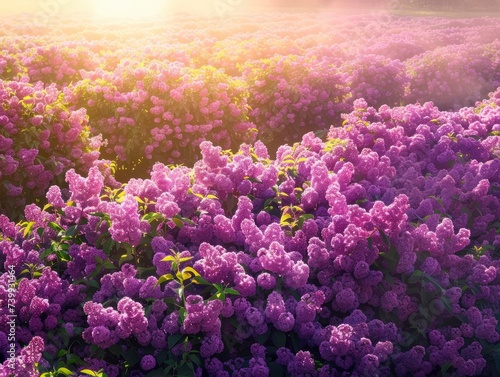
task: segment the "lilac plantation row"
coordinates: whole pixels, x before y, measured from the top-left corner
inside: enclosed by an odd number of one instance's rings
[[[352,111],[354,99],[364,98],[370,106],[432,102],[442,110],[457,109],[483,99],[500,85],[499,26],[495,19],[416,19],[374,14],[367,16],[328,16],[312,15],[265,15],[257,19],[209,20],[194,18],[172,19],[164,24],[102,25],[76,19],[54,24],[47,30],[28,30],[22,20],[14,18],[2,25],[0,41],[0,206],[4,213],[13,213],[27,203],[42,199],[50,184],[63,184],[64,172],[71,168],[84,175],[98,158],[116,162],[123,181],[150,170],[155,162],[191,164],[199,158],[199,146],[205,139],[235,152],[241,143],[261,140],[273,151],[284,142],[293,143],[308,131],[323,131],[341,121],[340,114]]]
[[[362,98],[353,102],[353,111],[343,116],[343,126],[331,127],[324,142],[310,131],[294,146],[281,145],[274,160],[262,142],[241,145],[235,154],[205,141],[199,144],[202,158],[191,167],[156,163],[147,179],[131,179],[123,186],[115,182],[105,162],[81,176],[72,169],[65,173],[69,191],[52,185],[47,193],[48,204],[42,208],[34,204],[26,206],[23,222],[17,224],[0,215],[0,263],[14,270],[19,280],[15,296],[17,368],[14,376],[60,375],[153,376],[494,376],[499,374],[500,306],[500,91],[494,92],[489,99],[454,112],[441,111],[430,103],[373,109]],[[0,350],[7,350],[8,314],[4,304],[0,316]],[[0,301],[7,302],[7,271],[0,278]],[[0,368],[1,377],[10,373],[7,361]]]

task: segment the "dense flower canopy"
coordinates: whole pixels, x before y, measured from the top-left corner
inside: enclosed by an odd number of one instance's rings
[[[197,376],[478,376],[499,374],[500,312],[500,89],[498,24],[491,20],[424,20],[410,30],[407,19],[383,19],[382,28],[365,17],[342,18],[337,24],[318,23],[293,15],[264,17],[252,32],[250,21],[231,24],[225,30],[209,29],[214,24],[185,20],[184,34],[171,29],[164,45],[156,27],[125,29],[122,37],[106,40],[112,32],[64,25],[39,37],[19,38],[8,34],[22,27],[8,24],[0,41],[0,167],[2,175],[0,229],[0,356],[0,376],[37,376],[43,373],[118,376],[192,375]],[[360,33],[364,26],[372,31],[372,38]],[[122,176],[115,168],[122,163]]]

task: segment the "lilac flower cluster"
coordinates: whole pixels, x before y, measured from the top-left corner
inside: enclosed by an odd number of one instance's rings
[[[20,376],[35,377],[40,375],[36,364],[42,359],[42,352],[44,349],[44,340],[38,336],[34,336],[26,347],[23,348],[18,356],[13,360],[13,364],[0,364],[0,375],[5,377],[15,374]],[[6,338],[3,344],[4,348],[7,348]],[[11,365],[15,366],[12,369]]]
[[[82,335],[83,339],[89,343],[95,344],[102,348],[107,348],[115,344],[121,339],[126,339],[132,335],[138,336],[146,330],[148,326],[148,322],[144,315],[143,308],[141,304],[132,300],[128,297],[124,297],[117,304],[117,310],[110,308],[104,308],[101,304],[89,301],[85,303],[83,309],[86,315],[89,326],[83,331]]]

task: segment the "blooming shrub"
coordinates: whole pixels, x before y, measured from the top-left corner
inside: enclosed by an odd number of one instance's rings
[[[186,67],[182,63],[153,61],[148,64],[135,65],[134,62],[124,62],[111,73],[103,71],[82,72],[83,80],[65,90],[68,100],[74,108],[87,107],[91,122],[90,127],[93,133],[101,133],[108,142],[107,148],[103,149],[103,156],[112,159],[117,157],[120,162],[132,163],[144,159],[156,161],[161,160],[170,163],[181,161],[192,162],[196,159],[196,149],[203,140],[210,140],[227,148],[233,148],[243,142],[252,142],[255,138],[254,126],[248,119],[246,88],[243,83],[212,67],[207,66],[197,69]]]
[[[0,212],[12,215],[26,204],[44,199],[46,191],[51,183],[62,183],[64,172],[71,168],[76,168],[80,172],[86,173],[88,169],[99,157],[99,150],[102,140],[99,136],[91,137],[87,124],[88,120],[84,109],[73,111],[68,110],[62,98],[62,94],[52,85],[45,85],[41,82],[31,85],[24,81],[0,81],[0,178],[2,183],[0,187]],[[59,181],[55,180],[59,176]]]
[[[325,129],[338,120],[341,112],[350,109],[346,104],[348,90],[345,84],[347,78],[327,61],[320,61],[315,59],[293,55],[287,55],[248,63],[243,72],[244,80],[249,83],[249,89],[250,93],[249,104],[251,111],[249,115],[254,124],[259,124],[259,138],[267,144],[285,141],[298,140],[305,132]]]
[[[17,225],[0,216],[2,265],[12,266],[19,277],[15,306],[18,322],[17,347],[44,347],[43,355],[24,360],[28,371],[37,360],[40,373],[65,365],[72,372],[102,371],[109,376],[161,373],[186,375],[231,376],[249,375],[331,376],[342,375],[383,376],[492,375],[499,372],[495,363],[500,336],[498,321],[499,296],[499,143],[498,126],[500,91],[475,107],[444,113],[431,104],[374,108],[361,99],[353,102],[354,111],[345,115],[343,127],[331,127],[325,142],[308,132],[299,144],[281,146],[273,160],[262,142],[244,144],[233,154],[204,140],[200,145],[202,158],[191,167],[155,164],[148,179],[131,179],[124,187],[108,188],[98,167],[91,168],[86,178],[70,170],[66,175],[71,197],[63,199],[57,187],[50,188],[46,209],[31,205],[25,209],[26,224]],[[0,330],[7,334],[7,309],[2,307]],[[2,300],[7,296],[7,273],[3,273],[0,285]]]
[[[352,111],[354,100],[364,97],[369,106],[378,107],[384,104],[395,106],[432,100],[441,110],[457,110],[483,99],[499,86],[498,21],[494,18],[449,19],[432,17],[419,19],[380,14],[351,16],[339,15],[306,16],[299,14],[274,14],[248,18],[227,19],[222,28],[218,21],[197,17],[172,18],[165,23],[100,24],[68,15],[50,28],[27,28],[22,19],[7,20],[0,32],[0,80],[35,84],[40,80],[64,93],[61,103],[71,111],[87,110],[90,137],[102,134],[107,146],[101,150],[102,158],[118,162],[118,179],[124,182],[133,177],[147,178],[155,162],[192,164],[199,158],[198,146],[205,139],[235,152],[242,142],[265,141],[272,155],[281,144],[298,142],[305,132],[325,133],[332,124],[338,124],[341,114]]]
[[[27,68],[27,74],[32,82],[41,81],[45,83],[57,83],[61,89],[73,82],[81,80],[80,70],[92,70],[99,67],[99,61],[96,55],[92,50],[92,44],[82,45],[75,41],[71,41],[64,43],[57,43],[34,47],[24,52],[22,62],[23,66]]]
[[[408,103],[419,101],[432,101],[440,108],[456,110],[464,106],[473,106],[477,99],[485,96],[500,85],[500,73],[498,69],[500,62],[500,56],[495,57],[495,53],[498,49],[498,42],[490,45],[461,44],[437,48],[407,60],[408,71],[410,76]]]
[[[4,50],[0,52],[0,79],[7,81],[17,78],[19,74],[22,74],[24,70],[21,64],[14,54],[8,53]]]
[[[353,100],[360,98],[364,98],[369,105],[377,108],[384,104],[391,106],[397,106],[402,104],[405,96],[405,91],[409,80],[408,79],[404,65],[399,59],[394,60],[378,55],[365,54],[346,62],[343,66],[342,71],[348,72],[349,76],[347,82],[351,90]]]

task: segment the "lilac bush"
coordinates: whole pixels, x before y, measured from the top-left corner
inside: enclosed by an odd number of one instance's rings
[[[457,110],[464,106],[472,106],[478,98],[486,97],[489,92],[495,90],[500,84],[500,73],[498,69],[500,62],[500,55],[498,55],[498,42],[489,45],[463,44],[440,47],[409,59],[406,62],[410,78],[409,89],[407,103],[432,101],[440,108]]]
[[[131,168],[132,163],[138,163],[144,159],[155,161],[162,160],[168,163],[174,163],[180,161],[193,162],[196,158],[198,145],[204,140],[208,139],[228,149],[241,143],[255,140],[255,131],[253,123],[249,122],[248,115],[246,89],[243,83],[212,67],[205,67],[194,69],[177,62],[167,62],[153,61],[145,65],[132,61],[126,61],[111,72],[100,70],[80,73],[84,79],[64,90],[69,103],[75,108],[86,107],[90,118],[93,122],[90,128],[93,133],[101,133],[107,141],[107,147],[102,150],[103,157],[117,160]]]
[[[248,63],[243,72],[243,77],[249,84],[250,97],[248,102],[251,109],[249,116],[253,123],[259,125],[259,138],[267,144],[275,143],[279,140],[278,135],[285,135],[285,141],[297,140],[303,133],[327,128],[339,118],[341,112],[349,109],[346,103],[348,92],[345,75],[326,61],[293,55],[289,55],[268,59],[261,59],[255,62]]]
[[[370,106],[379,107],[384,104],[391,106],[397,106],[402,104],[408,80],[405,68],[403,63],[397,59],[393,60],[383,56],[367,54],[363,55],[345,63],[342,70],[348,72],[349,76],[347,82],[351,90],[353,100],[360,98],[364,98]]]
[[[418,19],[385,14],[304,16],[299,14],[259,15],[255,20],[247,18],[227,19],[222,28],[213,20],[192,16],[155,24],[143,22],[119,24],[100,24],[70,16],[55,27],[27,30],[22,20],[12,18],[0,33],[0,80],[53,84],[65,94],[62,103],[71,111],[86,110],[91,137],[102,134],[107,144],[101,151],[103,158],[118,162],[118,177],[123,181],[140,176],[146,179],[155,162],[192,164],[199,158],[198,147],[203,140],[209,140],[235,152],[242,142],[265,141],[272,155],[283,142],[295,143],[308,131],[321,133],[339,122],[341,113],[353,111],[353,102],[362,96],[374,108],[386,104],[393,106],[432,100],[442,110],[457,110],[484,98],[499,85],[498,24],[494,18],[449,19],[436,17]]]
[[[71,168],[75,168],[82,173],[86,173],[100,155],[99,150],[103,139],[99,136],[91,136],[88,126],[88,120],[85,109],[69,111],[61,97],[61,93],[54,85],[45,85],[41,82],[31,86],[25,79],[18,82],[0,80],[0,177],[2,181],[0,188],[0,212],[12,215],[26,204],[39,200],[43,200],[46,192],[51,183],[62,183],[64,172]]]
[[[79,41],[70,41],[63,43],[56,43],[33,47],[22,52],[22,66],[26,68],[26,73],[32,82],[42,81],[46,83],[57,83],[60,88],[65,87],[71,83],[81,80],[80,70],[93,70],[99,67],[99,60],[96,54],[93,50],[100,48],[98,44],[87,43],[84,45]]]
[[[112,376],[158,373],[218,376],[265,375],[316,376],[495,375],[500,332],[498,321],[500,283],[498,222],[500,217],[498,124],[500,91],[475,106],[454,112],[441,111],[431,103],[375,109],[362,99],[353,102],[354,111],[344,115],[343,127],[331,127],[325,142],[308,132],[299,144],[281,146],[273,160],[262,142],[244,144],[233,154],[205,140],[200,145],[202,158],[191,167],[155,164],[148,179],[132,179],[123,186],[109,187],[98,167],[91,168],[87,178],[71,170],[66,174],[71,196],[64,198],[55,186],[49,190],[47,207],[26,206],[26,223],[16,224],[0,216],[2,264],[13,267],[19,279],[15,307],[18,318],[16,348],[43,340],[43,354],[25,362],[29,370],[38,359],[38,371],[47,372],[64,365],[74,373],[90,370]],[[7,335],[7,311],[3,308],[0,331]],[[2,298],[7,296],[7,273],[2,274]],[[69,353],[57,353],[71,345]]]

